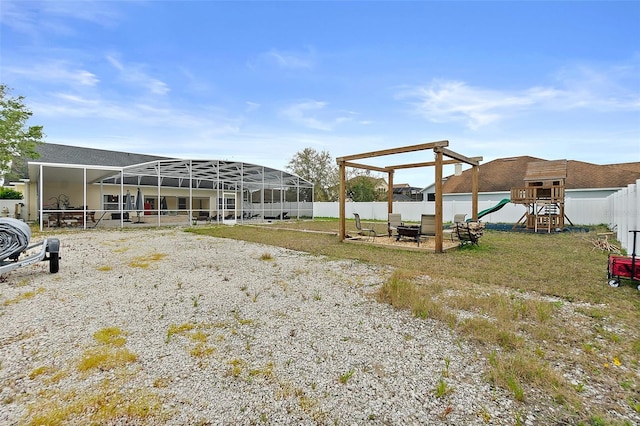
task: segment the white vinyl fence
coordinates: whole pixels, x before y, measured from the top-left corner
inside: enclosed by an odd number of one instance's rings
[[[640,230],[640,195],[638,191],[640,187],[640,180],[637,180],[635,184],[631,184],[606,198],[609,205],[609,217],[607,222],[611,230],[615,230],[617,239],[621,242],[622,247],[629,253],[634,252],[633,247],[633,233],[628,232],[632,230]],[[640,232],[636,242],[635,253],[640,255]]]
[[[574,225],[588,225],[607,224],[609,216],[609,204],[605,198],[565,198],[565,214]],[[345,206],[345,213],[347,218],[353,218],[353,213],[358,213],[362,219],[387,221],[387,202],[347,202]],[[435,202],[393,202],[393,212],[402,214],[402,220],[419,222],[421,214],[435,214]],[[488,223],[517,223],[526,212],[525,206],[509,203],[497,211],[482,217],[482,221]],[[472,207],[471,201],[443,201],[443,222],[452,222],[455,214],[466,214],[467,219],[471,217]],[[315,217],[330,217],[335,218],[339,217],[339,202],[315,202],[313,208]],[[479,200],[478,205],[478,212],[482,211],[498,204],[500,200]]]

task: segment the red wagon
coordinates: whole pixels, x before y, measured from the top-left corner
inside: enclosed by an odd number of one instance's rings
[[[636,256],[635,248],[636,244],[636,237],[639,230],[631,230],[634,234],[632,256],[627,256],[609,255],[607,274],[609,280],[608,282],[611,287],[619,287],[621,278],[627,278],[635,282],[640,282],[640,260]],[[636,287],[640,290],[640,284]]]

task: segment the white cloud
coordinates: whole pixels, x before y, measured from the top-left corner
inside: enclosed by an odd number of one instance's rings
[[[456,81],[437,80],[425,87],[416,87],[403,90],[398,96],[401,99],[415,99],[413,102],[416,112],[433,122],[464,122],[469,128],[477,128],[501,119],[505,115],[518,108],[533,104],[535,100],[535,92],[528,97],[525,93],[519,94],[471,87],[464,82]]]
[[[337,125],[352,120],[350,116],[339,115],[336,113],[326,110],[327,103],[319,101],[310,100],[293,104],[281,110],[281,115],[295,123],[313,129],[327,131],[333,130]],[[325,117],[318,117],[322,115]]]
[[[71,23],[67,22],[68,19],[88,22],[105,27],[114,26],[121,18],[120,13],[115,6],[116,2],[110,2],[87,0],[82,0],[70,2],[62,1],[45,1],[3,0],[0,9],[0,22],[18,32],[34,36],[48,33],[61,34],[72,34],[76,33]]]
[[[195,111],[159,106],[141,102],[132,103],[127,100],[106,100],[95,97],[83,97],[75,94],[63,93],[55,93],[51,98],[43,100],[33,100],[30,104],[36,116],[46,118],[54,122],[73,121],[81,118],[83,123],[94,122],[96,127],[107,125],[113,126],[112,122],[117,122],[119,127],[135,126],[138,131],[153,132],[157,129],[173,129],[178,132],[192,131],[210,134],[215,133],[233,133],[237,132],[242,119],[230,116],[219,110],[211,107],[201,106]]]
[[[448,80],[433,80],[429,85],[404,88],[398,92],[397,98],[409,100],[417,113],[432,122],[440,123],[451,122],[461,122],[467,127],[476,129],[518,114],[527,113],[534,110],[551,112],[575,109],[587,109],[595,111],[631,111],[640,109],[640,93],[637,89],[640,78],[640,68],[636,65],[627,65],[601,70],[591,67],[581,66],[567,67],[556,72],[554,84],[535,86],[519,90],[501,90],[471,86],[467,82]]]
[[[143,70],[144,66],[139,64],[124,64],[114,55],[108,55],[107,60],[114,68],[120,72],[120,76],[122,80],[133,85],[144,88],[151,93],[157,95],[166,95],[170,90],[169,86],[161,80],[150,76]]]
[[[260,108],[262,106],[258,103],[250,101],[246,101],[245,104],[246,104],[246,108],[245,111],[248,112],[254,111]]]
[[[275,49],[273,49],[260,55],[261,59],[266,62],[276,64],[279,68],[290,69],[308,69],[313,68],[315,61],[315,52],[310,48],[305,51],[300,52],[286,51],[282,51]]]
[[[98,77],[91,72],[77,67],[62,61],[53,61],[44,63],[32,65],[28,68],[24,67],[6,67],[3,71],[21,77],[25,77],[37,81],[64,83],[73,86],[78,86],[89,87],[97,85],[99,81]]]

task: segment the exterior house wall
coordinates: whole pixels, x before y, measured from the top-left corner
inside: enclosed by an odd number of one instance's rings
[[[166,198],[168,214],[187,215],[190,208],[196,217],[199,211],[207,211],[209,216],[214,217],[220,213],[218,207],[218,198],[229,193],[235,193],[235,209],[237,214],[244,212],[259,213],[264,216],[277,216],[281,211],[297,216],[312,216],[313,202],[278,202],[251,203],[243,200],[241,194],[230,191],[221,191],[209,189],[192,189],[184,188],[162,187],[159,197],[157,186],[140,186],[142,194],[145,199],[153,199],[154,207],[150,214],[157,214],[159,207],[159,199]],[[134,199],[137,194],[138,186],[123,185],[122,198],[120,194],[121,188],[120,184],[91,184],[86,186],[86,199],[87,211],[96,211],[96,219],[104,215],[104,219],[110,218],[109,212],[119,211],[117,204],[105,205],[105,196],[110,195],[118,196],[119,201],[124,204],[124,195],[129,191]],[[56,202],[55,198],[62,194],[67,195],[70,207],[81,209],[84,204],[83,176],[79,176],[79,182],[51,183],[44,182],[44,210],[56,210]],[[28,195],[28,199],[29,215],[25,220],[38,220],[39,205],[37,183],[31,182],[23,186],[17,185],[16,189]],[[190,207],[181,208],[178,199],[185,197],[187,204],[190,196],[192,201]],[[11,200],[13,205],[18,200]]]

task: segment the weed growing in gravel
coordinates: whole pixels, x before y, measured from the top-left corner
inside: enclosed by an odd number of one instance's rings
[[[14,286],[19,287],[23,287],[29,285],[29,280],[27,279],[22,279]]]
[[[190,355],[197,358],[201,358],[206,357],[214,353],[215,349],[207,344],[208,338],[209,336],[202,330],[211,327],[203,324],[184,323],[180,325],[170,325],[167,333],[167,337],[164,343],[169,343],[174,335],[183,335],[188,337],[193,342],[195,342],[195,346],[191,347],[189,350]]]
[[[57,391],[42,391],[38,402],[28,406],[28,414],[21,424],[31,426],[69,424],[110,424],[123,423],[143,424],[147,423],[153,418],[161,421],[164,416],[161,401],[159,397],[142,388],[137,388],[128,389],[125,393],[122,388],[125,382],[115,383],[110,379],[105,379],[96,386],[81,390]],[[120,382],[121,378],[115,381]]]
[[[242,373],[245,368],[246,364],[247,363],[243,360],[238,358],[236,358],[229,361],[228,360],[228,364],[232,367],[227,371],[226,375],[228,376],[235,377],[239,377]]]
[[[168,329],[167,333],[167,337],[165,341],[167,344],[175,334],[182,334],[192,330],[195,328],[195,324],[191,323],[186,323],[179,325],[171,324]]]
[[[51,371],[51,367],[45,366],[42,366],[35,368],[29,373],[28,377],[32,380],[39,376],[50,372]]]
[[[442,377],[449,377],[449,373],[450,359],[449,357],[445,357],[444,362],[445,360],[445,368],[442,372]]]
[[[38,294],[44,293],[45,289],[41,287],[34,291],[30,291],[20,294],[14,298],[6,300],[3,302],[3,306],[8,306],[14,304],[16,304],[20,302],[34,297]]]
[[[211,355],[215,350],[214,348],[207,345],[205,343],[199,342],[189,351],[190,355],[194,357],[199,358],[205,357]]]
[[[172,380],[171,378],[161,377],[154,380],[153,385],[154,388],[166,388],[171,384]]]
[[[127,349],[115,349],[107,347],[99,347],[86,350],[83,355],[78,365],[78,371],[85,372],[92,369],[109,370],[137,361],[137,355],[131,352]]]
[[[270,253],[266,252],[262,254],[259,259],[265,261],[269,261],[274,260],[273,256]]]
[[[123,347],[126,342],[123,331],[116,327],[110,327],[99,330],[94,333],[94,338],[98,345],[97,347],[86,349],[78,365],[78,370],[82,372],[86,372],[91,369],[110,370],[136,361],[138,356]]]
[[[38,399],[27,407],[27,413],[20,423],[26,425],[90,424],[139,423],[148,423],[150,417],[162,422],[164,415],[160,398],[146,389],[130,388],[126,386],[130,379],[130,374],[120,368],[136,360],[137,356],[122,347],[126,342],[123,331],[116,327],[108,327],[95,332],[93,336],[97,346],[86,350],[77,367],[79,371],[87,373],[91,370],[115,370],[108,379],[92,382],[82,389],[77,388],[64,390],[46,388],[38,392]],[[69,375],[69,371],[64,369],[59,370],[48,366],[41,366],[33,369],[29,376],[31,380],[41,380],[46,384],[54,384]],[[128,389],[125,393],[124,388]]]
[[[108,265],[102,265],[97,268],[97,270],[104,272],[112,271],[113,270],[112,266]]]
[[[168,254],[160,253],[154,253],[144,256],[136,256],[129,262],[129,266],[135,268],[148,268],[151,263],[162,260]]]
[[[450,387],[443,378],[441,378],[438,383],[435,389],[435,393],[436,397],[440,398],[452,392],[453,388]]]
[[[341,375],[339,377],[339,382],[342,384],[346,384],[354,374],[355,372],[356,371],[352,369]]]
[[[123,346],[126,342],[125,333],[117,327],[109,327],[101,329],[95,332],[93,336],[96,341],[100,344],[107,345],[111,345],[119,347]]]

